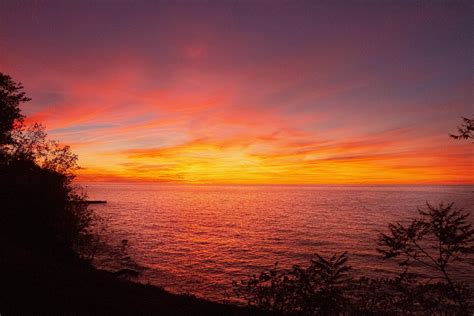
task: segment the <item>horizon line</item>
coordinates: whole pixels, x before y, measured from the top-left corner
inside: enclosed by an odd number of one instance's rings
[[[130,181],[75,181],[73,182],[80,185],[91,184],[143,184],[166,185],[187,185],[210,186],[474,186],[474,182],[450,182],[428,183],[209,183],[187,182],[158,181],[140,180],[132,180]]]

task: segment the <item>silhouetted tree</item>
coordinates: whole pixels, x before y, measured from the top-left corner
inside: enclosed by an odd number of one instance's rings
[[[459,305],[462,312],[467,312],[465,292],[464,286],[454,282],[449,272],[453,262],[461,261],[474,253],[474,229],[466,220],[469,214],[460,209],[453,209],[453,203],[446,205],[440,204],[438,209],[427,203],[427,211],[419,210],[421,218],[412,220],[409,225],[403,225],[399,223],[389,225],[390,233],[380,235],[377,250],[382,253],[385,259],[396,259],[401,266],[410,267],[415,263],[420,264],[439,273],[448,285],[453,297]]]
[[[4,147],[10,159],[15,160],[29,160],[34,161],[37,166],[65,175],[71,181],[74,177],[74,172],[79,169],[77,162],[78,157],[70,149],[69,145],[61,145],[56,141],[48,139],[45,129],[41,124],[36,123],[31,126],[26,128],[21,124],[11,134],[13,144]]]
[[[15,83],[10,76],[7,75],[0,72],[0,145],[9,143],[12,141],[11,136],[11,132],[15,129],[15,125],[23,122],[23,116],[19,107],[20,103],[29,101],[30,99],[26,97],[25,92],[22,91],[23,87],[20,83]]]
[[[461,139],[474,139],[474,134],[473,136],[474,130],[474,118],[471,118],[471,119],[463,117],[463,123],[462,125],[458,127],[458,133],[460,134],[450,134],[450,138],[451,137],[458,140]]]
[[[289,270],[278,269],[277,265],[272,269],[264,271],[258,275],[249,276],[248,280],[233,281],[234,294],[251,306],[286,314],[323,315],[344,315],[348,314],[363,315],[466,315],[469,311],[468,303],[471,293],[469,287],[463,283],[455,282],[451,275],[453,263],[467,258],[474,253],[474,230],[467,220],[468,214],[462,210],[454,209],[452,203],[446,206],[442,204],[437,208],[428,204],[427,210],[420,211],[421,218],[412,220],[408,226],[398,223],[389,225],[389,233],[380,235],[377,250],[387,259],[395,259],[405,270],[395,277],[376,278],[372,277],[354,277],[347,263],[348,257],[346,253],[328,258],[316,255],[307,268],[296,266]],[[428,277],[409,270],[416,264],[422,265],[432,270]]]
[[[0,139],[0,205],[2,220],[0,224],[0,238],[10,243],[14,243],[31,250],[59,256],[63,258],[90,258],[94,250],[92,245],[97,236],[93,233],[97,218],[93,212],[83,201],[85,196],[80,189],[72,184],[77,167],[77,156],[71,152],[69,147],[48,139],[44,127],[38,124],[26,127],[19,107],[21,103],[30,100],[22,90],[21,84],[17,84],[8,75],[0,74],[1,87],[0,100],[2,115],[0,119],[1,132]]]

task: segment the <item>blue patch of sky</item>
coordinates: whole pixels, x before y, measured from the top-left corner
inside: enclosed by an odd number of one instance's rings
[[[39,111],[45,107],[54,104],[59,104],[64,101],[64,93],[55,91],[33,91],[31,94],[27,93],[32,99],[32,101],[23,104],[22,109],[25,115],[27,116]]]
[[[87,131],[100,129],[104,129],[116,127],[116,125],[110,124],[88,124],[84,125],[77,125],[69,127],[64,128],[60,128],[54,129],[50,131],[51,134],[66,133],[71,133]]]

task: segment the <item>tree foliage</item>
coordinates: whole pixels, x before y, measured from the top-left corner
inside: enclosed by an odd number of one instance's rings
[[[474,230],[468,222],[468,213],[460,209],[455,209],[452,204],[437,207],[427,204],[427,210],[420,210],[421,218],[412,220],[409,225],[390,224],[388,228],[389,232],[380,235],[377,249],[385,259],[395,260],[405,270],[393,277],[376,278],[370,277],[356,277],[347,263],[348,259],[347,252],[327,259],[317,254],[306,269],[296,265],[290,270],[278,269],[278,266],[242,281],[233,283],[234,292],[237,297],[244,300],[248,305],[285,314],[324,315],[342,315],[346,314],[367,315],[467,315],[470,308],[468,304],[472,294],[467,284],[454,281],[450,273],[454,263],[471,257],[474,252]],[[421,274],[415,269],[411,269],[417,264],[432,270],[425,271],[430,277]]]
[[[461,209],[455,209],[452,203],[445,205],[441,204],[437,208],[427,203],[427,210],[419,210],[420,218],[412,220],[409,225],[403,225],[399,223],[389,225],[389,233],[380,235],[378,251],[387,259],[396,259],[400,265],[408,268],[418,263],[440,275],[447,283],[453,297],[462,309],[466,308],[466,300],[459,286],[453,280],[449,270],[454,262],[464,260],[474,253],[474,229],[467,221],[468,214]]]
[[[465,140],[470,139],[474,139],[474,118],[469,118],[463,117],[463,123],[462,125],[458,127],[458,134],[450,134],[450,138],[451,137],[458,140],[465,139]]]
[[[8,76],[0,73],[0,103],[2,114],[0,118],[0,194],[1,211],[0,238],[4,241],[17,244],[28,249],[65,258],[90,258],[94,251],[93,242],[97,237],[94,233],[95,225],[98,221],[97,217],[84,201],[85,197],[80,188],[73,185],[74,173],[78,168],[76,155],[72,153],[69,147],[47,138],[44,127],[38,124],[26,127],[19,107],[22,102],[30,101],[22,90],[21,84],[17,84]]]
[[[80,168],[77,164],[78,157],[70,149],[69,145],[62,145],[58,142],[47,138],[47,134],[44,127],[41,124],[35,123],[31,126],[25,128],[22,124],[11,133],[12,139],[12,144],[4,146],[7,156],[11,160],[25,160],[34,161],[38,167],[56,172],[65,175],[70,181],[75,177],[74,172]]]
[[[12,141],[11,134],[14,131],[16,126],[23,123],[23,116],[19,107],[22,102],[26,102],[30,100],[30,98],[26,97],[25,92],[22,91],[23,87],[20,83],[15,83],[10,76],[7,75],[0,72],[0,145],[7,144]]]
[[[347,301],[343,289],[347,286],[348,274],[351,268],[347,263],[347,253],[343,253],[326,259],[316,253],[306,269],[296,265],[289,271],[279,269],[276,263],[273,269],[264,271],[258,276],[254,275],[245,280],[239,282],[233,281],[234,293],[240,298],[245,300],[250,306],[255,306],[262,309],[283,313],[324,314],[335,314],[343,311]]]

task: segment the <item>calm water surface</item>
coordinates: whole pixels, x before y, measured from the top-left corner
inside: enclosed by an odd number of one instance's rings
[[[424,207],[425,200],[433,204],[455,201],[457,207],[463,207],[471,212],[474,204],[474,186],[234,186],[128,184],[85,184],[90,199],[103,199],[109,202],[105,205],[94,206],[95,210],[107,220],[108,230],[102,234],[111,243],[125,239],[129,241],[128,253],[143,271],[139,280],[162,286],[171,291],[182,293],[186,292],[216,300],[222,299],[224,291],[229,289],[231,280],[238,279],[272,266],[277,260],[282,267],[289,267],[293,264],[306,264],[313,253],[328,254],[348,250],[350,255],[350,264],[360,273],[374,273],[385,274],[393,271],[391,267],[381,262],[375,250],[377,234],[385,230],[388,223],[407,219],[417,214],[417,208]],[[464,266],[457,275],[474,285],[474,272],[470,266]],[[98,256],[97,266],[114,269],[116,263]]]

